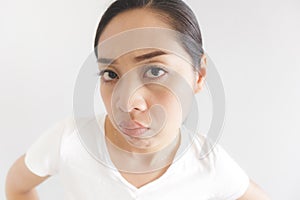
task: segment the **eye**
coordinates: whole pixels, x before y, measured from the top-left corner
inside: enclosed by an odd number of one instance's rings
[[[104,81],[108,82],[109,81],[113,81],[113,80],[118,78],[118,76],[114,71],[110,70],[106,70],[108,69],[104,70],[98,73]]]
[[[145,77],[155,79],[155,78],[159,78],[163,76],[167,73],[163,68],[156,66],[150,66],[146,72],[145,73]]]

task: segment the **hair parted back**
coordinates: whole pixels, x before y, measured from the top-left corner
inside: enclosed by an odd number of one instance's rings
[[[123,12],[135,9],[150,9],[160,14],[164,18],[164,22],[168,23],[174,30],[179,32],[185,36],[180,38],[182,46],[191,57],[195,70],[199,70],[200,67],[201,57],[204,53],[202,41],[202,37],[199,25],[196,17],[194,13],[186,3],[181,0],[116,0],[107,8],[102,17],[98,25],[95,38],[94,45],[94,49],[96,56],[98,56],[97,49],[99,39],[102,33],[111,20],[119,14]]]

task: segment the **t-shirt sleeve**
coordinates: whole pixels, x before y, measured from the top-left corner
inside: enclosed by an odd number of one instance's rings
[[[216,155],[215,162],[215,179],[214,181],[216,190],[215,192],[217,199],[235,200],[241,197],[246,191],[249,185],[249,178],[247,174],[245,172],[227,153],[220,145],[216,145],[214,149],[215,155]]]
[[[66,125],[70,118],[66,118],[54,124],[47,129],[42,134],[29,148],[25,155],[25,164],[30,171],[35,174],[42,177],[49,175],[53,175],[57,173],[59,169],[60,159],[60,148],[64,131]]]

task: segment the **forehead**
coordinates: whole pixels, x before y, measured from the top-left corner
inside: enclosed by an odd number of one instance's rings
[[[117,34],[98,44],[97,49],[97,59],[104,60],[101,58],[106,58],[111,60],[127,54],[130,52],[134,52],[134,54],[137,54],[149,51],[154,49],[159,50],[164,52],[168,52],[179,56],[187,60],[191,61],[191,57],[183,47],[180,41],[183,36],[179,33],[171,29],[151,27],[141,28],[133,29]]]
[[[156,11],[149,9],[142,8],[138,9],[135,9],[118,14],[118,15],[111,20],[105,28],[101,35],[99,39],[99,43],[100,43],[109,38],[113,36],[129,30],[140,28],[152,27],[165,28],[172,29],[172,27],[163,20],[162,21],[163,15],[163,14]]]
[[[140,54],[151,49],[159,49],[164,51],[171,52],[182,57],[186,60],[191,60],[190,56],[183,47],[180,41],[184,36],[175,30],[163,20],[164,16],[156,11],[148,9],[133,9],[135,10],[126,11],[118,15],[110,21],[100,36],[98,46],[97,45],[98,58],[109,58],[114,59],[126,54],[135,50],[136,54]]]

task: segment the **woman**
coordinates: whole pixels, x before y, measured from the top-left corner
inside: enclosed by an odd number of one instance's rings
[[[7,177],[6,192],[8,199],[38,199],[34,188],[52,175],[59,174],[65,187],[65,193],[67,199],[238,199],[269,199],[262,190],[252,181],[247,176],[219,145],[215,146],[205,158],[199,159],[198,154],[203,143],[186,139],[189,131],[181,127],[190,110],[190,93],[195,94],[202,90],[206,72],[206,57],[202,48],[202,39],[198,23],[193,13],[185,3],[179,0],[116,0],[105,12],[98,26],[94,45],[100,72],[100,92],[106,109],[107,115],[100,116],[99,121],[100,130],[104,133],[105,137],[97,135],[95,140],[85,139],[88,133],[79,128],[78,120],[67,119],[48,130],[29,150],[26,154],[17,160],[10,170]],[[97,142],[96,146],[100,148],[93,153],[87,141]],[[90,122],[85,122],[85,127],[91,127]],[[188,141],[189,145],[184,147],[184,141]],[[173,32],[180,33],[173,36]],[[104,162],[99,164],[99,160]]]

